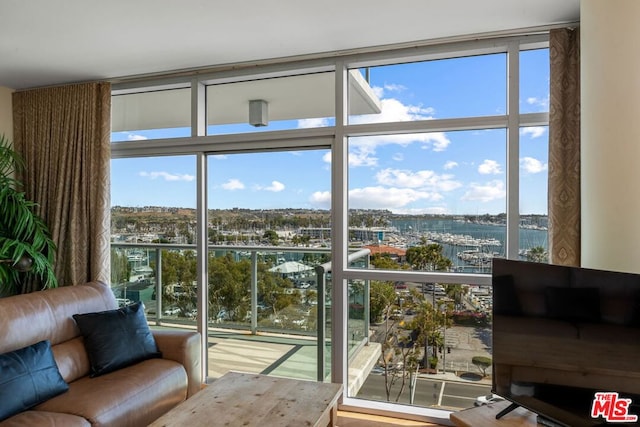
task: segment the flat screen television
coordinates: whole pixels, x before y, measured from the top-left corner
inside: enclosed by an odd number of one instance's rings
[[[494,258],[492,272],[493,294],[493,356],[492,391],[516,405],[524,407],[538,414],[542,423],[574,427],[629,423],[640,426],[640,275],[634,274],[501,259]],[[508,409],[499,416],[509,417]]]

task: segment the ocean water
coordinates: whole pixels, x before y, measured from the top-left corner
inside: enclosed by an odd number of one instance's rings
[[[449,258],[460,271],[469,272],[481,272],[487,270],[487,266],[474,266],[458,257],[458,253],[475,249],[483,253],[490,253],[495,256],[504,257],[505,253],[506,226],[481,223],[456,221],[452,219],[425,219],[413,220],[393,220],[390,225],[398,230],[402,236],[419,244],[419,236],[429,233],[443,234],[447,233],[452,235],[467,236],[481,240],[495,239],[499,241],[501,245],[486,245],[478,246],[451,244],[439,242],[443,247],[443,254]],[[540,246],[548,251],[548,231],[543,229],[531,229],[519,228],[519,249],[523,252],[531,248]]]

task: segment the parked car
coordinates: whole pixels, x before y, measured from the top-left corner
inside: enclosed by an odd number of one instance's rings
[[[172,307],[165,309],[163,313],[165,315],[176,315],[180,313],[180,309],[177,307]]]
[[[401,319],[403,316],[403,311],[399,309],[394,309],[396,310],[393,310],[389,317],[390,319],[394,320]]]
[[[499,401],[504,401],[505,399],[495,394],[488,394],[490,395],[486,395],[478,396],[476,399],[474,403],[475,406],[480,406],[492,403],[501,402]]]
[[[376,366],[371,369],[370,374],[380,375],[384,375],[385,371],[385,368],[378,366]]]

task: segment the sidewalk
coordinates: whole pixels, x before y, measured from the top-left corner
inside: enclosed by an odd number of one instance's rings
[[[474,356],[483,356],[492,358],[491,349],[491,327],[455,326],[446,329],[445,346],[451,349],[449,353],[445,348],[445,353],[440,356],[440,364],[439,369],[442,369],[442,363],[446,364],[446,374],[444,373],[429,375],[430,378],[436,375],[446,375],[448,379],[459,381],[491,384],[491,368],[486,369],[487,377],[482,379],[482,371],[471,362]]]

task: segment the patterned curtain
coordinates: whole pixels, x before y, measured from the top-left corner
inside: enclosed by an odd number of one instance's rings
[[[550,32],[550,89],[548,206],[549,210],[549,262],[555,264],[574,266],[580,266],[580,236],[581,232],[580,217],[581,213],[580,182],[580,42],[579,29],[557,29]]]
[[[27,198],[39,204],[38,213],[49,227],[53,239],[57,246],[55,273],[60,286],[81,284],[93,280],[109,281],[110,273],[110,116],[111,88],[109,83],[90,83],[17,92],[13,94],[14,124],[14,148],[24,157],[26,168],[21,178]],[[36,289],[23,289],[22,292],[30,292]]]

